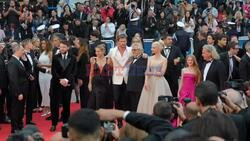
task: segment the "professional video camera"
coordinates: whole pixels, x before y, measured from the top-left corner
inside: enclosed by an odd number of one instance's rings
[[[171,105],[174,116],[174,118],[177,118],[178,116],[177,110],[173,107],[175,106],[173,105],[180,106],[176,103],[180,100],[176,97],[168,96],[159,96],[158,99],[158,101],[162,101],[170,103]]]

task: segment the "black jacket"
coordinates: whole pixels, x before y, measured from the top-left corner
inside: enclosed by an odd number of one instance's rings
[[[189,50],[191,45],[190,43],[190,39],[189,34],[185,31],[183,30],[185,29],[179,29],[175,32],[174,37],[174,45],[179,48],[180,48],[181,51],[184,56],[185,56],[187,51]]]
[[[87,76],[88,76],[87,72],[89,72],[90,68],[89,62],[88,60],[88,56],[86,54],[82,54],[78,62],[77,63],[77,72],[76,74],[78,79],[84,80],[82,81],[85,82],[89,83],[86,81]]]
[[[226,70],[224,64],[219,60],[213,60],[211,65],[208,71],[206,79],[207,80],[211,81],[216,84],[216,85],[218,89],[219,90],[223,90],[225,85],[226,77]],[[203,77],[205,66],[206,68],[206,66],[205,62],[202,69],[202,75]]]
[[[144,85],[145,76],[145,72],[147,67],[147,59],[140,57],[134,64],[133,61],[131,65],[130,66],[128,76],[127,91],[137,92],[141,92]]]
[[[167,65],[167,69],[165,75],[164,74],[165,78],[166,78],[172,75],[173,76],[177,77],[178,78],[180,76],[181,72],[181,63],[180,63],[176,65],[174,63],[174,59],[178,58],[179,56],[182,60],[183,56],[179,48],[175,46],[172,46],[170,50],[170,53],[167,59],[168,59]],[[162,54],[165,58],[166,57],[163,49]]]
[[[154,116],[140,113],[130,112],[127,116],[125,120],[127,122],[135,127],[145,131],[149,134],[148,135],[144,140],[145,141],[163,141],[166,135],[172,131],[173,129],[172,124],[164,120]]]
[[[29,83],[28,80],[29,75],[26,71],[24,66],[21,64],[19,60],[18,60],[14,57],[13,57],[9,60],[8,65],[8,71],[9,85],[10,91],[12,96],[16,96],[16,97],[21,94],[26,95],[28,91],[28,87],[27,89]]]
[[[8,75],[6,65],[3,57],[0,53],[0,89],[7,88],[8,88]]]
[[[74,56],[68,53],[67,60],[66,58],[65,65],[62,58],[62,55],[60,54],[55,55],[52,60],[52,78],[51,82],[56,85],[53,86],[60,86],[60,79],[66,78],[69,82],[71,88],[74,88],[75,81],[76,67],[76,60]]]
[[[194,56],[195,56],[200,68],[201,68],[203,60],[202,55],[202,50],[203,46],[207,44],[207,40],[205,39],[202,40],[196,39],[194,43],[194,54],[193,52]]]
[[[244,80],[245,81],[249,81],[250,79],[250,58],[246,53],[242,58],[239,66],[240,78]]]
[[[229,61],[229,57],[228,52],[227,52],[220,54],[220,59],[223,63],[225,66],[226,72],[226,76],[228,79],[229,73],[229,66],[230,62]],[[232,57],[233,61],[233,70],[231,79],[239,79],[239,65],[235,57]]]

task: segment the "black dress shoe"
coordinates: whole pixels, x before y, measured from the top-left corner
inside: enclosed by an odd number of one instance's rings
[[[52,132],[56,131],[56,126],[51,126],[50,131]]]
[[[26,122],[26,125],[30,124],[31,125],[36,125],[34,122],[30,121],[31,122]]]
[[[50,116],[45,119],[47,120],[51,120],[53,118]]]

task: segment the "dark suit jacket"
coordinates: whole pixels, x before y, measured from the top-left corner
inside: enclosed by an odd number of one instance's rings
[[[172,131],[173,129],[172,124],[168,122],[155,116],[144,114],[140,113],[130,112],[127,116],[125,120],[130,124],[137,128],[146,131],[149,135],[143,140],[146,141],[163,141],[166,135]]]
[[[8,88],[8,77],[6,65],[4,59],[2,55],[0,53],[0,89],[7,88]]]
[[[88,77],[87,71],[88,73],[90,69],[90,65],[88,64],[89,62],[87,54],[82,54],[78,62],[77,63],[77,74],[76,74],[78,79],[84,80],[82,81],[88,83],[88,81],[86,81],[87,75]]]
[[[166,78],[170,76],[176,77],[178,78],[180,76],[181,72],[181,63],[180,63],[176,65],[174,65],[174,59],[178,58],[179,56],[182,60],[183,56],[180,49],[178,47],[174,46],[172,46],[170,50],[171,50],[169,55],[168,58],[167,69],[165,75],[164,74],[165,78]],[[162,54],[165,58],[166,57],[163,49]]]
[[[37,66],[38,64],[37,60],[35,58],[35,53],[32,51],[30,51],[30,55],[33,63],[33,66],[32,65],[30,61],[29,62],[28,57],[25,53],[26,58],[27,56],[27,61],[25,61],[21,59],[21,60],[23,63],[26,69],[27,73],[33,76],[35,76],[37,71],[40,71],[44,73],[46,72],[46,69],[42,68],[41,68]],[[33,67],[33,71],[32,68],[32,66]]]
[[[136,62],[131,64],[129,69],[128,76],[127,91],[137,92],[141,92],[144,85],[145,76],[145,72],[147,67],[147,59],[145,59],[141,57],[136,61]]]
[[[185,53],[189,50],[191,45],[190,42],[190,38],[188,33],[183,29],[180,29],[175,32],[175,36],[176,38],[174,40],[174,45],[179,48],[180,48],[181,52],[184,53]],[[184,55],[186,54],[182,54]]]
[[[74,88],[74,83],[76,71],[76,60],[74,56],[68,53],[67,60],[66,58],[65,66],[62,57],[62,55],[60,54],[55,55],[52,60],[52,78],[51,82],[54,84],[52,85],[57,87],[61,85],[60,83],[60,79],[62,79],[66,78],[69,82],[67,82],[71,85],[68,87],[73,88]]]
[[[239,66],[240,78],[244,80],[245,81],[249,81],[250,79],[250,58],[246,53],[242,58]]]
[[[219,60],[213,60],[213,61],[208,71],[206,79],[207,80],[211,81],[215,83],[218,89],[219,90],[223,90],[224,88],[225,83],[226,79],[226,70],[224,64]],[[202,77],[204,73],[204,71],[206,64],[204,64],[203,66],[202,73]]]
[[[193,53],[196,58],[200,68],[202,68],[202,64],[203,60],[202,55],[202,49],[205,44],[207,44],[207,40],[205,39],[202,40],[196,39],[194,43],[194,53]]]
[[[229,57],[228,52],[227,52],[220,54],[220,59],[223,63],[225,65],[226,73],[226,78],[228,78],[229,74],[229,63],[230,65],[229,61]],[[236,59],[234,58],[236,57],[232,57],[233,61],[233,66],[232,79],[239,79],[239,72],[238,63]]]
[[[10,91],[12,96],[17,96],[21,94],[26,95],[28,90],[28,80],[29,74],[27,74],[27,73],[24,66],[21,64],[19,60],[18,60],[14,57],[13,57],[9,60],[8,65],[8,73],[9,83]]]
[[[100,45],[101,44],[105,44],[105,46],[106,54],[104,55],[106,55],[108,51],[106,43],[101,41],[102,40],[98,40],[93,43],[89,45],[89,57],[97,56],[95,54],[95,50],[96,46]]]

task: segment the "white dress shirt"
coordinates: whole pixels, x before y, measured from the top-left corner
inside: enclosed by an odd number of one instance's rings
[[[204,70],[203,77],[203,81],[206,81],[207,75],[209,70],[212,63],[212,61],[208,63],[207,63]]]

